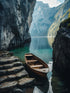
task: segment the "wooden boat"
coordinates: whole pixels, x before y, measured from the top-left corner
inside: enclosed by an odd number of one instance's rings
[[[25,58],[26,64],[32,72],[33,73],[34,73],[39,76],[44,77],[46,77],[47,72],[48,74],[49,69],[48,65],[43,61],[39,58],[31,53],[27,53],[29,54],[25,54]]]

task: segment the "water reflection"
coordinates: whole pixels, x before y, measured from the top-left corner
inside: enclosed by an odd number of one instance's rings
[[[47,93],[47,87],[46,90],[42,87],[43,86],[39,87],[35,86],[33,92],[34,93]],[[42,89],[43,89],[43,90],[42,91]]]
[[[33,92],[34,93],[43,93],[39,88],[35,86]]]
[[[42,78],[43,79],[40,78],[36,79],[36,80],[35,84],[33,88],[27,88],[25,92],[23,93],[53,93],[52,88],[51,82],[52,78],[52,68],[53,62],[51,60],[48,65],[49,67],[49,73],[47,74],[47,78],[46,79]]]
[[[47,79],[43,80],[39,79],[39,80],[35,82],[37,82],[37,86],[36,84],[32,87],[24,89],[23,90],[24,93],[47,93],[48,92],[49,84],[49,83]]]
[[[41,85],[35,86],[33,92],[34,93],[47,93],[49,87],[49,83],[48,80],[42,80],[44,81],[40,80],[41,83],[42,81]]]
[[[44,61],[48,63],[50,59],[51,61],[52,59],[52,49],[49,44],[48,41],[47,37],[44,37],[40,38],[42,37],[39,37],[35,38],[31,38],[31,40],[30,49],[29,49],[31,53],[32,53],[39,57]]]
[[[23,89],[23,93],[33,93],[33,89],[35,88],[32,87],[28,87],[30,88],[25,88]]]
[[[47,93],[53,93],[51,82],[52,82],[52,71],[53,65],[53,61],[49,61],[49,65],[48,63],[49,69],[49,73],[47,75],[49,82],[49,88]]]
[[[34,54],[39,57],[48,64],[49,68],[49,73],[47,75],[48,81],[44,80],[45,81],[40,80],[36,82],[38,83],[34,86],[32,86],[29,88],[23,89],[23,93],[68,93],[64,91],[66,90],[66,89],[64,85],[63,81],[60,80],[60,77],[56,76],[53,72],[53,76],[52,73],[52,64],[53,66],[52,57],[52,50],[50,46],[49,48],[49,44],[47,40],[46,41],[47,38],[42,39],[44,38],[38,38],[40,39],[36,38],[31,40],[34,40],[32,41],[31,41],[30,50],[29,47],[26,46],[22,48],[20,48],[13,50],[14,54],[15,55],[19,57],[19,58],[23,60],[24,58],[24,54],[30,52]]]
[[[26,92],[23,93],[70,93],[68,92],[67,91],[67,90],[65,86],[64,85],[63,79],[62,81],[60,78],[60,76],[59,78],[57,74],[56,76],[54,71],[52,76],[53,62],[51,61],[50,60],[48,64],[49,68],[49,73],[47,75],[47,79],[43,80],[45,79],[41,79],[40,81],[40,79],[35,82],[37,82],[34,86],[33,88],[27,89],[26,88]]]
[[[46,37],[41,37],[43,38],[38,37],[36,38],[31,38],[30,50],[41,49],[46,49],[51,48],[48,42],[48,38]]]

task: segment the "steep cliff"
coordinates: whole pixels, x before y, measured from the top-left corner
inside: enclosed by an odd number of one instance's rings
[[[54,21],[50,27],[48,31],[48,36],[57,36],[56,35],[59,28],[60,23],[69,16],[66,14],[65,16],[65,14],[68,10],[70,7],[70,0],[65,0],[64,3],[63,3],[57,7],[58,9],[57,13],[54,14]],[[50,40],[48,37],[48,41],[52,43],[49,44],[52,46],[52,44],[54,40],[54,38],[52,37]]]
[[[57,34],[55,38],[55,40],[53,44],[53,59],[54,63],[53,68],[57,70],[55,71],[57,71],[61,74],[67,78],[68,81],[70,77],[69,76],[70,71],[69,73],[70,69],[70,18],[69,18],[65,20],[60,24],[59,31],[58,30]]]
[[[30,36],[28,31],[32,20],[32,14],[36,0],[0,0],[0,49],[6,49],[15,47],[20,46],[24,44],[25,40],[30,39]]]
[[[37,1],[35,6],[33,16],[33,20],[30,28],[31,36],[46,36],[48,32],[48,30],[50,26],[55,20],[54,16],[57,12],[58,8],[56,7],[50,8],[48,4],[49,3],[44,3],[40,1]]]

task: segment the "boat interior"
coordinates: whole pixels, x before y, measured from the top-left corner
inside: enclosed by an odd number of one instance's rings
[[[26,57],[27,64],[33,69],[34,69],[40,72],[44,72],[44,73],[48,72],[48,67],[44,65],[46,64],[44,64],[38,60],[36,60],[36,59],[33,55],[29,54],[31,55],[25,55]]]

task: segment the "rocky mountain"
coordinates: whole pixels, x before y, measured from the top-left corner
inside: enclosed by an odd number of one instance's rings
[[[63,76],[64,79],[65,77],[65,82],[66,80],[69,84],[70,80],[70,74],[69,76],[70,70],[70,18],[69,18],[65,20],[61,23],[58,31],[53,44],[53,60],[54,64],[53,62],[53,68]]]
[[[60,8],[56,7],[50,8],[49,5],[40,1],[37,1],[35,6],[33,15],[33,19],[30,29],[31,36],[46,36],[49,28],[52,23],[53,23],[55,19],[54,16],[57,12],[57,10]]]
[[[48,36],[53,36],[55,37],[59,28],[60,23],[65,19],[68,18],[68,10],[70,7],[70,0],[65,0],[65,2],[59,6],[58,5],[59,8],[57,12],[54,16],[55,20],[54,21],[50,27],[48,31]],[[54,40],[54,38],[52,37],[52,38],[47,40],[50,42],[51,42],[51,47]]]
[[[36,0],[0,0],[0,50],[3,49],[9,49],[7,48],[11,49],[11,48],[19,46],[24,45],[24,43],[25,41],[30,39],[29,30],[30,25],[32,20],[32,15],[34,7]]]
[[[65,0],[65,2],[60,5],[56,7],[50,8],[48,4],[38,1],[35,6],[33,15],[33,19],[30,29],[31,36],[51,36],[51,38],[48,37],[48,41],[50,45],[51,47],[54,40],[54,36],[55,37],[59,28],[59,26],[61,22],[62,21],[66,18],[68,17],[68,12],[65,16],[65,14],[68,10],[70,7],[70,0]]]

